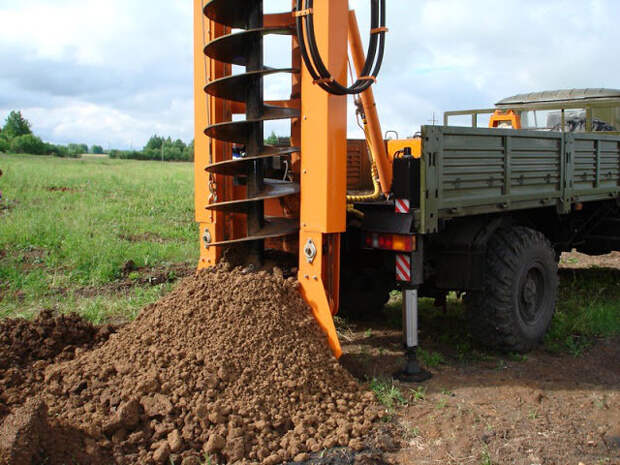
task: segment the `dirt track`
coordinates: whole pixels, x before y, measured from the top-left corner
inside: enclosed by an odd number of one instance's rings
[[[397,464],[542,464],[620,464],[620,339],[598,343],[582,357],[550,355],[541,350],[532,353],[523,361],[512,361],[508,358],[496,357],[485,360],[462,362],[451,360],[431,370],[435,376],[423,385],[396,383],[408,404],[385,412],[395,423],[394,436],[402,441],[402,450],[387,457]],[[355,339],[347,347],[348,354],[342,362],[358,377],[388,377],[399,368],[400,335],[398,331],[376,328],[368,338],[362,330],[353,332]]]
[[[387,413],[395,424],[394,437],[402,440],[402,450],[388,455],[388,459],[399,465],[453,464],[584,465],[620,464],[620,338],[597,342],[581,356],[550,354],[541,348],[524,357],[513,357],[485,352],[461,353],[453,346],[442,344],[441,337],[447,324],[457,325],[462,324],[446,316],[436,321],[426,321],[421,334],[423,347],[428,351],[439,351],[445,355],[445,362],[432,369],[434,377],[422,386],[396,383],[407,404]],[[385,324],[371,323],[350,327],[346,332],[348,339],[342,363],[359,379],[390,378],[401,362],[401,332]],[[620,270],[620,252],[597,258],[571,252],[562,256],[562,268],[577,270],[596,266]]]

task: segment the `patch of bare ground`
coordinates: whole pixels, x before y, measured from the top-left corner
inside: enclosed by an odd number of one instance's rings
[[[385,413],[392,417],[392,437],[402,441],[402,449],[389,455],[386,460],[399,465],[463,464],[570,465],[620,465],[620,337],[597,341],[580,356],[552,354],[541,348],[525,356],[478,352],[468,347],[465,353],[460,351],[458,343],[442,344],[442,335],[447,331],[455,331],[447,325],[464,323],[445,317],[421,326],[421,346],[427,353],[440,352],[443,358],[431,368],[433,378],[422,385],[394,382],[406,400],[406,407]],[[360,326],[350,325],[344,328],[342,340],[346,341],[343,365],[359,379],[391,379],[402,363],[401,332],[383,322]],[[587,262],[599,266],[613,267],[609,260],[617,259],[617,253]]]
[[[2,215],[8,213],[8,212],[16,207],[18,202],[14,200],[10,200],[0,199],[0,215]]]
[[[48,192],[60,192],[64,193],[71,192],[71,193],[80,191],[76,188],[72,188],[64,186],[50,186],[45,188]]]
[[[388,457],[392,463],[403,464],[558,464],[620,464],[620,338],[600,342],[580,357],[552,355],[541,349],[530,354],[519,362],[506,357],[496,357],[464,363],[452,360],[431,369],[434,378],[422,385],[395,382],[407,401],[407,407],[388,413],[393,419],[393,439],[402,441],[402,449]],[[391,378],[402,364],[399,331],[377,327],[370,335],[354,328],[349,330],[349,339],[342,362],[351,372],[362,379],[375,378]],[[433,344],[425,344],[428,350]]]
[[[122,279],[98,286],[86,286],[78,289],[73,293],[80,297],[94,297],[104,295],[115,295],[124,294],[130,291],[137,286],[142,286],[149,285],[153,286],[166,283],[172,283],[189,276],[195,273],[196,269],[195,265],[184,263],[168,265],[163,265],[155,267],[138,267],[131,261],[126,263],[121,271]],[[56,290],[61,293],[67,293],[67,290]]]
[[[609,254],[600,256],[590,256],[575,251],[568,253],[563,253],[560,260],[560,267],[568,269],[580,269],[594,267],[620,269],[620,252],[613,252]]]
[[[164,243],[170,240],[151,232],[145,232],[147,233],[133,234],[120,234],[119,238],[125,241],[132,242],[141,242]]]

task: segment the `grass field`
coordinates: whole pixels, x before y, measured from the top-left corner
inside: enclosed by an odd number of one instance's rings
[[[162,281],[161,273],[173,273],[174,267],[193,266],[198,260],[197,231],[193,217],[193,168],[191,164],[121,161],[97,158],[77,160],[11,155],[0,157],[0,168],[5,173],[0,182],[3,199],[0,208],[0,316],[30,316],[42,308],[54,308],[62,312],[75,311],[96,322],[115,316],[130,317],[145,304],[155,300],[171,286],[165,283],[152,286],[148,281]]]
[[[45,307],[64,312],[74,311],[97,323],[113,319],[132,319],[143,306],[156,300],[171,288],[176,277],[191,271],[198,260],[197,228],[193,220],[193,165],[89,158],[78,160],[11,155],[0,157],[0,168],[5,173],[0,182],[3,199],[0,203],[0,317],[31,316]],[[562,271],[558,310],[546,343],[547,349],[578,354],[596,338],[620,335],[620,270],[595,269]],[[422,326],[430,328],[463,354],[472,348],[464,331],[466,325],[462,304],[452,297],[446,314],[432,306],[431,300],[422,303]],[[400,319],[396,303],[388,315],[399,325]]]

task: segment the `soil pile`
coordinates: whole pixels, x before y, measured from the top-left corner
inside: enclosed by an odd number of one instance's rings
[[[8,414],[12,406],[20,405],[43,388],[44,370],[50,363],[72,359],[82,351],[89,349],[106,340],[115,329],[109,326],[97,328],[76,315],[56,315],[51,311],[47,310],[40,313],[33,322],[22,319],[6,319],[0,321],[0,420]]]
[[[217,269],[200,272],[184,281],[177,289],[157,303],[145,308],[136,320],[111,336],[104,345],[71,361],[48,367],[46,373],[44,398],[55,428],[74,428],[82,432],[74,445],[109,464],[111,456],[119,464],[185,463],[197,464],[207,456],[215,463],[249,463],[274,464],[292,460],[306,460],[309,453],[344,445],[357,450],[364,448],[363,439],[378,416],[372,393],[364,392],[352,377],[333,357],[323,335],[298,291],[298,284],[293,278],[285,279],[280,271],[248,273],[224,265]]]

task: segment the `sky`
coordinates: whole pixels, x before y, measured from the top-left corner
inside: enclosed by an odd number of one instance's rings
[[[141,148],[153,133],[189,141],[193,138],[193,65],[192,0],[0,0],[0,119],[4,119],[10,110],[20,110],[32,122],[35,133],[48,142],[100,144],[105,148]],[[448,110],[491,107],[498,100],[518,93],[565,88],[594,87],[620,88],[620,42],[618,28],[620,0],[479,1],[475,0],[387,0],[388,39],[385,62],[375,90],[380,119],[384,130],[396,130],[402,136],[410,136]],[[286,42],[270,39],[266,44],[266,64],[286,66]],[[363,36],[368,26],[369,0],[350,0],[358,14]],[[286,97],[286,81],[265,82],[268,98]],[[265,0],[267,11],[284,11],[291,0]],[[359,137],[351,109],[350,137]]]

